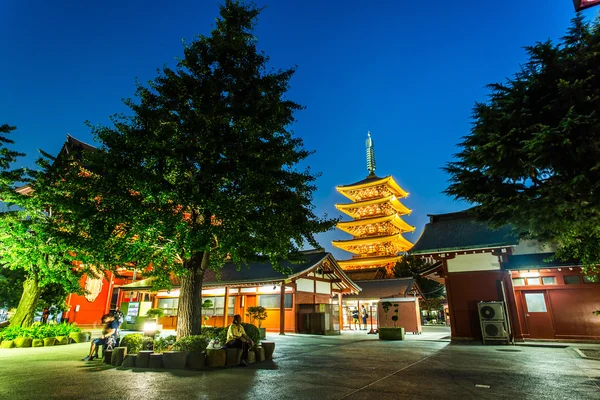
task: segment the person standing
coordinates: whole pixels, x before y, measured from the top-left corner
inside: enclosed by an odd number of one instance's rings
[[[364,326],[364,330],[367,330],[367,321],[368,315],[365,307],[363,304],[361,311],[362,323]]]
[[[359,312],[357,308],[354,308],[353,312],[352,310],[352,315],[354,326],[354,330],[358,330],[357,327],[359,324]]]

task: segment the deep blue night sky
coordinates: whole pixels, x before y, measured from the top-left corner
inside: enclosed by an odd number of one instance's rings
[[[457,211],[468,207],[442,195],[448,177],[439,169],[451,158],[461,137],[468,133],[473,102],[486,99],[485,85],[511,76],[525,59],[523,46],[562,36],[574,14],[572,0],[434,1],[375,1],[257,0],[259,6],[266,5],[256,29],[260,48],[270,55],[273,67],[299,66],[288,97],[308,107],[297,115],[296,134],[304,139],[306,147],[317,151],[308,161],[313,170],[321,172],[314,201],[318,214],[340,215],[332,204],[346,200],[334,190],[336,185],[353,183],[366,177],[365,142],[367,131],[371,130],[375,143],[378,176],[392,175],[412,195],[403,202],[414,211],[406,220],[418,228],[406,238],[415,242],[430,214]],[[218,1],[180,0],[166,1],[146,0],[62,1],[32,0],[0,2],[0,122],[16,125],[17,148],[29,154],[24,163],[31,166],[39,148],[56,155],[68,133],[91,144],[92,136],[83,122],[108,123],[108,115],[125,111],[120,98],[133,96],[135,77],[144,82],[154,77],[156,69],[182,55],[182,39],[190,40],[197,34],[209,34],[218,12]],[[321,244],[343,259],[350,255],[332,248],[329,240],[348,237],[340,231],[320,235]],[[595,13],[593,8],[584,13],[591,18]]]

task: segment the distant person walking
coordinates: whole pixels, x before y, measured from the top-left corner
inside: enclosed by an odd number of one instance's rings
[[[362,323],[364,326],[364,330],[368,329],[367,328],[367,321],[368,315],[365,307],[363,304],[361,311]]]

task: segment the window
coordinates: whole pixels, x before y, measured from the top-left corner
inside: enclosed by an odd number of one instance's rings
[[[528,312],[547,312],[546,304],[545,300],[544,293],[525,293],[525,298]]]
[[[179,299],[177,298],[160,298],[158,304],[158,308],[163,309],[165,317],[166,316],[175,316],[177,315],[178,303]]]
[[[258,296],[258,300],[259,306],[266,308],[280,308],[280,293],[275,295],[262,295]],[[285,305],[284,303],[285,308],[292,308],[292,294],[285,294]]]
[[[578,275],[565,275],[564,278],[565,284],[579,284],[581,283],[580,278]]]
[[[541,281],[539,277],[534,277],[536,278],[527,278],[527,285],[541,285]]]
[[[524,278],[513,278],[513,285],[516,286],[521,286],[525,285],[525,281]]]
[[[204,309],[204,307],[202,311],[203,315],[210,316],[222,316],[224,313],[224,303],[225,299],[222,295],[221,297],[202,297],[203,301],[210,300],[214,306],[212,308]],[[235,300],[236,296],[229,296],[228,303],[228,315],[230,316],[234,315],[234,310]]]
[[[556,283],[556,278],[554,277],[542,277],[542,281],[544,285],[555,285]]]

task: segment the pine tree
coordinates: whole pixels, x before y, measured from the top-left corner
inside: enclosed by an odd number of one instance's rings
[[[473,128],[460,145],[461,150],[456,156],[457,160],[447,164],[445,169],[450,175],[450,185],[446,193],[475,204],[474,214],[480,219],[496,227],[510,223],[520,235],[558,244],[557,257],[564,259],[577,258],[593,270],[600,260],[600,20],[590,23],[586,22],[582,15],[578,15],[558,46],[548,41],[526,48],[529,60],[514,77],[506,82],[489,85],[491,92],[489,101],[475,104],[473,112]]]
[[[55,293],[66,293],[80,291],[78,283],[80,273],[74,270],[69,250],[53,239],[49,225],[53,219],[51,207],[44,201],[43,194],[55,178],[50,164],[43,160],[39,160],[40,170],[11,169],[11,165],[23,154],[7,148],[6,146],[14,143],[7,135],[16,128],[3,124],[0,128],[0,196],[5,208],[0,215],[0,256],[1,268],[20,271],[24,274],[23,290],[16,311],[10,321],[10,326],[28,326],[32,323],[37,304],[44,291],[45,287]],[[21,183],[27,184],[20,189],[16,186]]]
[[[131,116],[118,115],[113,118],[114,126],[92,127],[97,139],[102,145],[99,151],[87,154],[79,165],[81,169],[71,169],[70,176],[61,183],[69,201],[62,203],[60,212],[70,226],[65,236],[86,248],[86,261],[107,268],[128,264],[144,268],[146,276],[155,276],[155,287],[168,287],[170,274],[178,275],[181,281],[177,333],[179,337],[200,333],[201,323],[201,293],[204,274],[208,268],[218,269],[227,259],[241,265],[253,260],[270,259],[275,265],[283,259],[296,259],[299,248],[306,243],[318,246],[313,235],[331,228],[336,221],[318,217],[313,213],[312,198],[316,176],[308,169],[298,170],[296,165],[311,154],[289,128],[294,121],[294,113],[303,108],[285,97],[294,69],[268,70],[268,57],[257,49],[257,39],[251,34],[260,10],[254,6],[228,0],[220,8],[220,15],[210,36],[201,36],[184,47],[184,55],[173,69],[166,66],[147,86],[137,85],[137,101],[125,100],[132,112]]]

